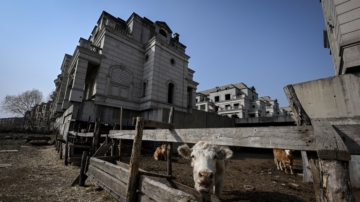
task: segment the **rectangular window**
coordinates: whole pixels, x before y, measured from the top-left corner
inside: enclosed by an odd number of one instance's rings
[[[234,109],[239,109],[239,104],[237,103],[238,104],[234,104]]]
[[[230,94],[226,94],[225,96],[225,100],[230,100]]]
[[[200,110],[205,111],[205,105],[200,105]]]
[[[215,96],[215,102],[219,102],[219,96]]]
[[[225,109],[228,110],[232,109],[231,108],[231,106],[229,105],[225,105]]]

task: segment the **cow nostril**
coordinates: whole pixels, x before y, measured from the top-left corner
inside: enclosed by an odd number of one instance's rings
[[[210,173],[209,178],[212,179],[213,177],[213,173]]]

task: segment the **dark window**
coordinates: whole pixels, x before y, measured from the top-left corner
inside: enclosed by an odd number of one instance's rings
[[[205,103],[204,105],[200,105],[200,110],[205,111],[205,106],[206,108]]]
[[[230,94],[226,94],[225,96],[225,100],[230,100]]]
[[[148,61],[149,57],[148,53],[145,57],[145,61]]]
[[[167,37],[167,34],[165,30],[161,29],[160,29],[159,33],[165,37]]]
[[[175,64],[175,60],[173,59],[170,60],[170,61],[173,66]]]
[[[231,108],[231,106],[229,105],[225,105],[225,109],[228,110],[232,109]]]
[[[219,102],[219,96],[215,96],[215,102]]]
[[[255,108],[255,105],[251,106],[254,108]]]
[[[237,109],[239,108],[239,104],[237,103],[238,104],[234,104],[234,108]]]
[[[219,107],[217,105],[215,108],[215,112],[218,112],[219,111]]]
[[[173,102],[173,97],[174,91],[173,93],[174,89],[174,85],[175,84],[169,83],[168,88],[168,103],[172,104]]]
[[[145,97],[146,95],[146,88],[147,84],[145,81],[143,84],[142,93],[142,97]]]
[[[198,101],[198,99],[196,99],[196,104]]]
[[[249,114],[249,117],[255,117],[255,114]]]

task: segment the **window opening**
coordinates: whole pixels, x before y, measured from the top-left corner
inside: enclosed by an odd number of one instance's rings
[[[169,82],[168,89],[168,103],[172,104],[173,102],[174,84],[170,83]]]

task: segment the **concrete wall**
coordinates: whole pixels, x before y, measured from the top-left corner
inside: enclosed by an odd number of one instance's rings
[[[193,110],[192,113],[188,113],[177,111],[175,111],[174,116],[174,120],[175,128],[212,128],[231,127],[235,127],[235,120],[234,118],[230,118],[226,116],[221,116],[214,113],[211,113],[197,110]],[[165,108],[161,110],[163,110],[162,122],[167,122],[168,120],[170,110]]]
[[[360,77],[350,74],[338,76],[315,80],[297,84],[293,84],[294,89],[299,100],[303,108],[310,118],[328,118],[349,117],[353,117],[360,116]]]

